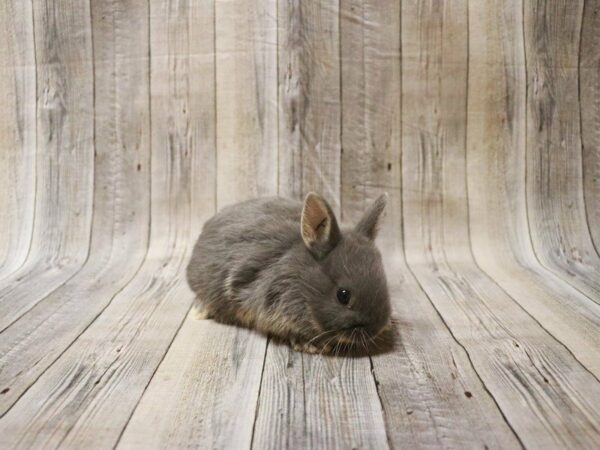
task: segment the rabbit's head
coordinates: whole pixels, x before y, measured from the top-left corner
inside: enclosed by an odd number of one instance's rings
[[[387,194],[381,195],[368,209],[353,229],[341,230],[331,208],[323,198],[314,193],[309,193],[305,198],[301,220],[301,234],[306,250],[310,255],[309,266],[303,269],[301,277],[305,287],[303,296],[312,315],[312,321],[319,333],[323,335],[323,342],[329,339],[347,344],[351,344],[375,338],[383,329],[390,319],[390,302],[386,279],[381,255],[374,243],[380,221],[386,205]]]

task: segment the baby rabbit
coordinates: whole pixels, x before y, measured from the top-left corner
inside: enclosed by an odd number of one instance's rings
[[[212,318],[218,321],[256,329],[263,333],[290,341],[294,349],[311,353],[331,351],[337,345],[352,346],[356,342],[364,343],[375,338],[388,323],[390,316],[390,301],[381,256],[373,242],[377,232],[378,224],[386,205],[387,194],[381,195],[369,208],[354,229],[341,230],[328,203],[319,194],[309,193],[303,202],[280,198],[264,198],[251,200],[225,208],[205,223],[187,268],[187,281],[197,297],[194,307],[197,318]]]

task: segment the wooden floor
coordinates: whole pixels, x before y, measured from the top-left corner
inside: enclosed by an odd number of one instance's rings
[[[495,1],[431,0],[214,1],[154,0],[142,1],[4,0],[0,10],[0,449],[313,448],[600,449],[600,51],[600,0]],[[393,349],[358,358],[302,354],[248,330],[186,318],[193,298],[182,275],[202,223],[222,206],[251,197],[277,194],[300,198],[310,189],[323,193],[344,223],[351,223],[379,193],[389,192],[389,208],[380,237],[394,308]]]

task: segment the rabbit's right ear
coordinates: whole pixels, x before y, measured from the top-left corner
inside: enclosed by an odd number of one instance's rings
[[[310,192],[305,198],[301,221],[301,232],[302,238],[306,246],[316,257],[321,258],[323,257],[336,246],[340,239],[341,235],[336,219],[330,207],[324,199],[316,193]]]

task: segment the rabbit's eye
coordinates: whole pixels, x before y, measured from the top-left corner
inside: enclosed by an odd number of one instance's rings
[[[344,288],[339,288],[337,291],[337,298],[340,303],[346,306],[349,302],[351,297],[351,292],[348,290]]]

